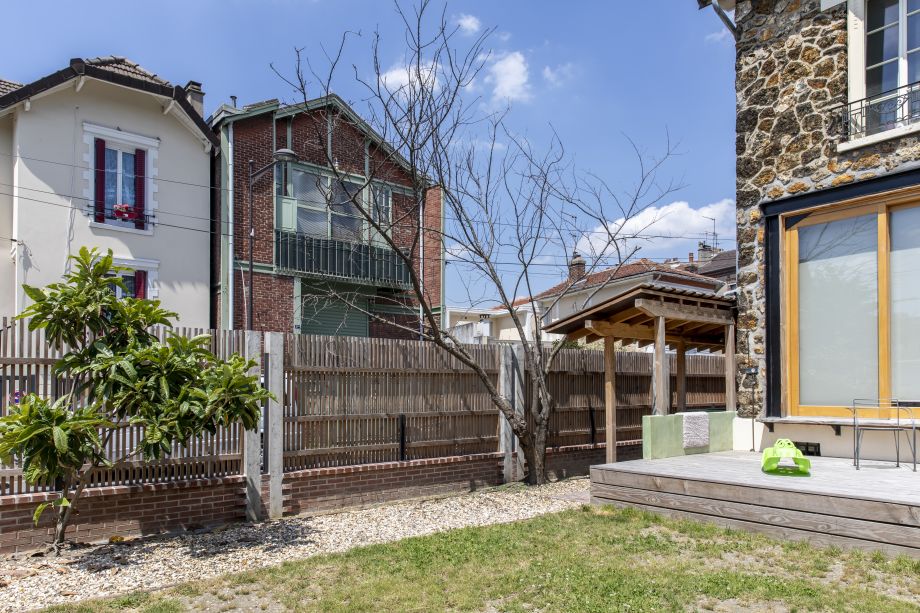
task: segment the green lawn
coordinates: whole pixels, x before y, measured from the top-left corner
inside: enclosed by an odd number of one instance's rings
[[[644,611],[733,610],[737,608],[842,611],[920,611],[920,561],[812,547],[690,522],[670,520],[638,511],[587,507],[520,523],[465,529],[293,562],[279,566],[181,586],[156,594],[139,594],[51,609],[63,612],[143,611],[150,613],[188,610],[405,611]]]

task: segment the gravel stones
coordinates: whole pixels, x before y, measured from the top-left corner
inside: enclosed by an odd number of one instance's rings
[[[34,557],[21,554],[0,561],[0,611],[18,611],[142,590],[154,590],[180,583],[279,564],[285,561],[469,526],[481,526],[522,520],[579,506],[588,501],[589,480],[581,478],[565,480],[539,487],[512,485],[444,498],[399,502],[371,508],[313,516],[298,516],[257,524],[230,524],[207,532],[157,536],[95,546],[69,546],[58,556]]]

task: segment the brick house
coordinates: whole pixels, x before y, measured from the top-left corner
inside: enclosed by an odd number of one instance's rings
[[[334,95],[295,105],[284,105],[272,100],[238,108],[223,104],[209,120],[221,143],[221,154],[214,167],[212,217],[216,221],[212,235],[213,325],[225,328],[245,329],[250,307],[254,329],[319,334],[404,338],[417,338],[417,333],[388,324],[395,321],[414,330],[419,326],[418,304],[410,294],[411,279],[405,263],[361,214],[357,206],[364,206],[410,257],[429,304],[440,314],[442,301],[443,257],[441,194],[438,187],[430,187],[341,99]],[[250,169],[268,171],[253,181],[253,279],[249,279],[249,209],[248,194]],[[297,161],[279,161],[272,168],[273,154],[280,149],[290,150]]]
[[[738,402],[742,412],[763,417],[775,436],[821,443],[824,455],[850,455],[853,437],[840,435],[855,398],[920,400],[920,266],[920,132],[920,6],[919,0],[720,0],[717,9],[734,10],[734,24],[721,15],[736,34],[738,306]],[[869,454],[890,458],[894,448],[890,435],[871,444]],[[710,8],[710,0],[699,0],[700,8]]]

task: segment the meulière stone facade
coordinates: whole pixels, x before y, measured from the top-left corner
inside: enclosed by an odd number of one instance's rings
[[[824,190],[916,166],[920,160],[920,137],[908,136],[841,153],[837,145],[847,139],[843,132],[843,107],[848,101],[848,46],[846,2],[822,12],[819,0],[740,0],[734,13],[741,35],[737,46],[736,69],[737,115],[737,215],[739,311],[738,316],[739,410],[744,416],[761,412],[765,404],[765,364],[764,229],[760,204],[817,190]],[[743,374],[748,368],[757,366],[758,374]]]

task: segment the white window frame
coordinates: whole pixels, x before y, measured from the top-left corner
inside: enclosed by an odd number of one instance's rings
[[[120,276],[131,274],[137,270],[141,270],[147,272],[146,289],[146,297],[149,299],[155,299],[159,298],[158,285],[158,271],[160,262],[157,260],[143,259],[124,257],[113,257],[113,264],[131,269],[130,273],[126,271],[120,274]],[[119,298],[122,297],[119,289],[117,294]]]
[[[83,175],[84,181],[84,213],[89,219],[89,227],[98,229],[150,236],[154,234],[156,223],[156,212],[158,208],[158,192],[156,181],[158,174],[158,154],[160,139],[84,121],[83,126],[84,153],[83,157],[85,168]],[[107,149],[114,149],[132,153],[137,149],[145,149],[145,207],[146,223],[143,229],[136,228],[134,222],[112,223],[116,220],[107,220],[101,223],[95,221],[95,152],[94,145],[96,137],[103,139]],[[119,156],[119,168],[121,165],[121,156]]]
[[[110,143],[106,140],[105,145],[105,151],[111,150],[115,152],[117,161],[116,168],[116,204],[121,198],[121,194],[123,193],[124,181],[123,154],[136,155],[137,148],[119,143]],[[105,219],[104,224],[121,227],[136,228],[135,220],[122,220],[121,219]],[[137,194],[135,193],[135,207]],[[132,176],[134,171],[132,170]]]

